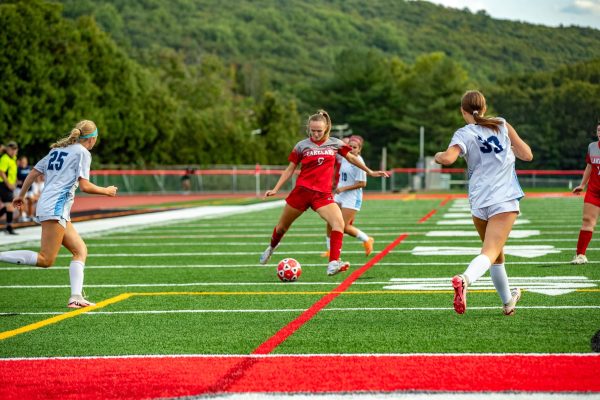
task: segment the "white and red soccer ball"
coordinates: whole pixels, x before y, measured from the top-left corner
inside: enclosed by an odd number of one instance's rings
[[[300,263],[296,260],[292,258],[285,258],[278,263],[277,270],[277,275],[280,280],[284,282],[290,282],[297,281],[302,273],[302,269]]]

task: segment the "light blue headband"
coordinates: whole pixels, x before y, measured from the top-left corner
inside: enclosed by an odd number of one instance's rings
[[[79,139],[85,139],[94,137],[98,136],[98,129],[96,128],[92,133],[85,135],[80,136]]]

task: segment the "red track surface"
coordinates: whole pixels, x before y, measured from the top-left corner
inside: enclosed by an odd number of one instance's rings
[[[227,392],[296,392],[407,391],[502,391],[551,392],[600,392],[600,356],[551,355],[547,356],[509,355],[496,356],[492,355],[438,355],[370,356],[290,356],[259,358],[243,357],[188,357],[8,360],[0,360],[0,399],[133,399],[180,396]],[[233,377],[230,381],[221,379],[226,376]],[[243,371],[239,376],[233,374],[237,370]]]

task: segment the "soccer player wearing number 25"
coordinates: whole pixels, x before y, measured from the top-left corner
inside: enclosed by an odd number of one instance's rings
[[[503,119],[484,117],[487,107],[483,94],[477,91],[467,91],[463,96],[461,102],[461,113],[467,124],[455,132],[447,150],[436,154],[435,162],[447,166],[453,164],[459,156],[464,157],[467,163],[469,182],[469,199],[473,221],[483,243],[480,255],[473,259],[464,273],[453,277],[452,284],[455,292],[454,299],[454,309],[459,315],[466,311],[466,301],[467,287],[472,284],[490,269],[491,279],[503,303],[503,311],[505,315],[513,315],[521,294],[519,289],[510,290],[504,263],[505,259],[503,249],[513,225],[520,211],[519,200],[524,196],[515,172],[515,156],[524,161],[531,161],[533,157],[530,147],[519,136],[513,127]]]
[[[573,189],[573,193],[579,195],[588,183],[588,188],[584,200],[582,226],[579,233],[576,251],[576,255],[571,262],[573,264],[586,264],[588,261],[585,254],[592,237],[594,229],[600,214],[600,124],[599,122],[596,133],[599,141],[590,143],[588,147],[588,152],[586,156],[586,165],[580,185]]]
[[[86,245],[70,221],[70,212],[77,186],[85,193],[115,196],[117,191],[115,186],[99,187],[89,181],[91,158],[90,151],[97,141],[98,129],[93,121],[83,120],[77,124],[67,137],[53,144],[48,155],[38,162],[26,178],[19,196],[13,200],[13,206],[20,208],[24,205],[24,198],[29,188],[39,175],[45,175],[45,185],[38,202],[35,220],[42,226],[41,248],[39,253],[28,250],[21,250],[0,252],[0,261],[9,263],[31,265],[46,268],[53,265],[62,244],[73,254],[69,269],[71,295],[67,305],[70,308],[79,308],[96,305],[83,298],[84,267],[87,255]]]
[[[292,191],[286,199],[286,204],[272,235],[270,244],[262,254],[259,263],[266,264],[281,240],[294,221],[310,207],[318,213],[332,228],[330,243],[331,247],[327,271],[327,275],[334,275],[349,268],[349,263],[340,260],[344,228],[344,221],[341,210],[334,201],[331,190],[336,154],[343,156],[351,163],[366,172],[369,176],[380,177],[389,175],[384,171],[373,171],[364,165],[359,158],[351,153],[351,148],[340,140],[329,136],[332,124],[327,112],[321,110],[308,118],[308,138],[297,143],[288,158],[290,162],[273,189],[269,190],[265,193],[265,198],[275,195],[283,185],[293,174],[298,165],[301,165],[300,174]]]

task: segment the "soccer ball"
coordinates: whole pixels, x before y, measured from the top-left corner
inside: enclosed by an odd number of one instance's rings
[[[302,269],[300,263],[296,260],[292,258],[285,258],[278,263],[277,270],[277,275],[280,280],[284,282],[290,282],[297,281],[302,273]]]

